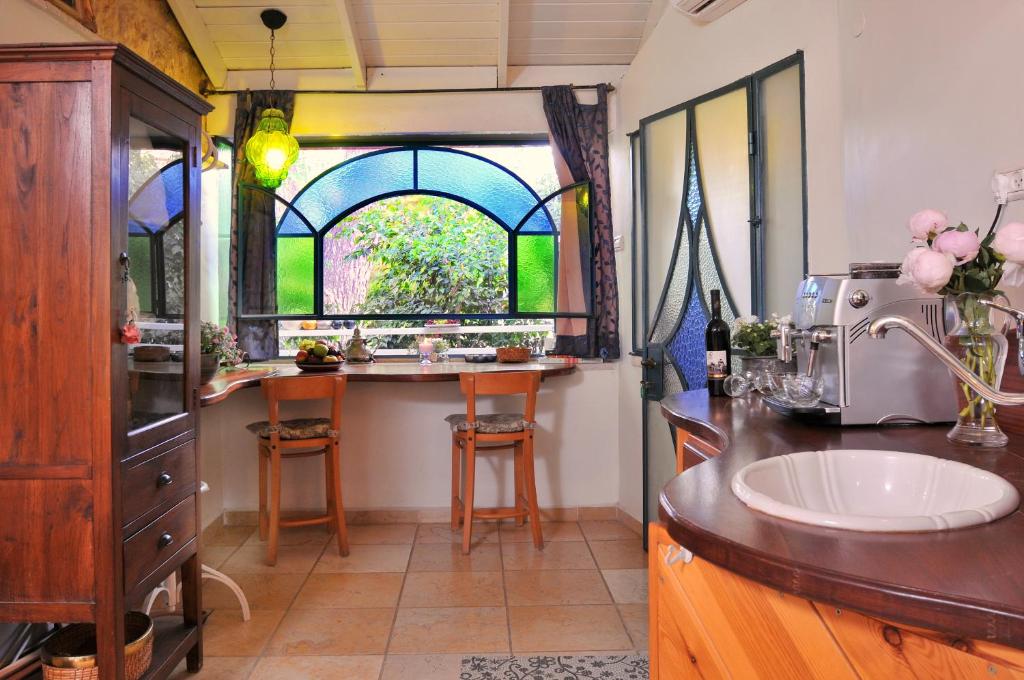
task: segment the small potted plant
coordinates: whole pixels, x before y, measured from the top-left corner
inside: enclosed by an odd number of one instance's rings
[[[451,347],[450,343],[446,340],[442,338],[438,338],[432,340],[433,348],[433,355],[432,360],[436,362],[446,362],[449,358],[449,351]]]
[[[200,350],[201,356],[200,383],[205,384],[211,381],[221,365],[234,366],[244,361],[245,354],[237,344],[237,337],[230,332],[226,326],[220,326],[211,322],[202,322],[200,330]]]
[[[777,359],[777,340],[770,335],[781,325],[790,324],[790,316],[780,317],[773,313],[768,319],[761,321],[755,316],[738,317],[734,323],[732,336],[733,354],[740,358],[743,372],[751,371],[755,374],[762,370],[773,368]]]

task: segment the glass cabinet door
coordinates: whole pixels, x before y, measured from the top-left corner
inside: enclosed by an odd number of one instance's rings
[[[187,273],[188,169],[186,165],[188,142],[132,116],[129,120],[127,167],[127,259],[121,257],[126,279],[125,317],[139,330],[139,342],[128,347],[128,430],[130,434],[189,413],[186,311]]]

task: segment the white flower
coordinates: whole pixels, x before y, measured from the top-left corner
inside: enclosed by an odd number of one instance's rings
[[[778,319],[779,326],[789,326],[792,322],[792,314],[786,314]]]
[[[748,315],[746,316],[742,316],[737,318],[735,322],[737,326],[741,326],[745,325],[754,324],[758,322],[758,317],[753,315]]]
[[[1003,274],[1000,280],[1001,285],[1018,287],[1024,284],[1024,266],[1014,262],[1006,262],[1003,266]]]

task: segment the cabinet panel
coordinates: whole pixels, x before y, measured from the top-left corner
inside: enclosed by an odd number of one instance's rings
[[[90,470],[65,467],[91,465],[94,445],[91,410],[79,406],[90,402],[96,392],[89,366],[96,349],[93,304],[99,292],[91,289],[91,154],[91,84],[84,82],[36,82],[32,83],[0,83],[0,146],[6,158],[0,166],[0,295],[0,350],[9,362],[0,389],[0,479],[8,467],[12,477],[89,476]],[[46,467],[65,466],[64,470],[48,475]]]
[[[0,507],[6,519],[0,523],[0,603],[91,602],[94,598],[93,524],[92,483],[88,480],[0,480]],[[5,609],[0,605],[0,620],[11,620],[5,617]],[[54,498],[62,499],[60,503],[53,503]]]
[[[1016,670],[969,653],[970,643],[960,641],[964,650],[935,639],[847,610],[816,604],[821,617],[845,652],[848,658],[863,678],[942,678],[952,680],[965,680],[984,677],[1024,679],[1024,671]]]

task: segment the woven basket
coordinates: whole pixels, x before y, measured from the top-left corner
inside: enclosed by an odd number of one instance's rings
[[[523,363],[530,361],[531,352],[528,347],[500,347],[496,349],[497,361],[503,363]]]
[[[96,642],[95,625],[90,623],[72,625],[61,629],[45,642],[41,653],[44,680],[100,680],[100,670],[96,665]],[[139,612],[128,612],[125,616],[125,680],[139,680],[151,665],[153,646],[153,623],[151,618]]]

